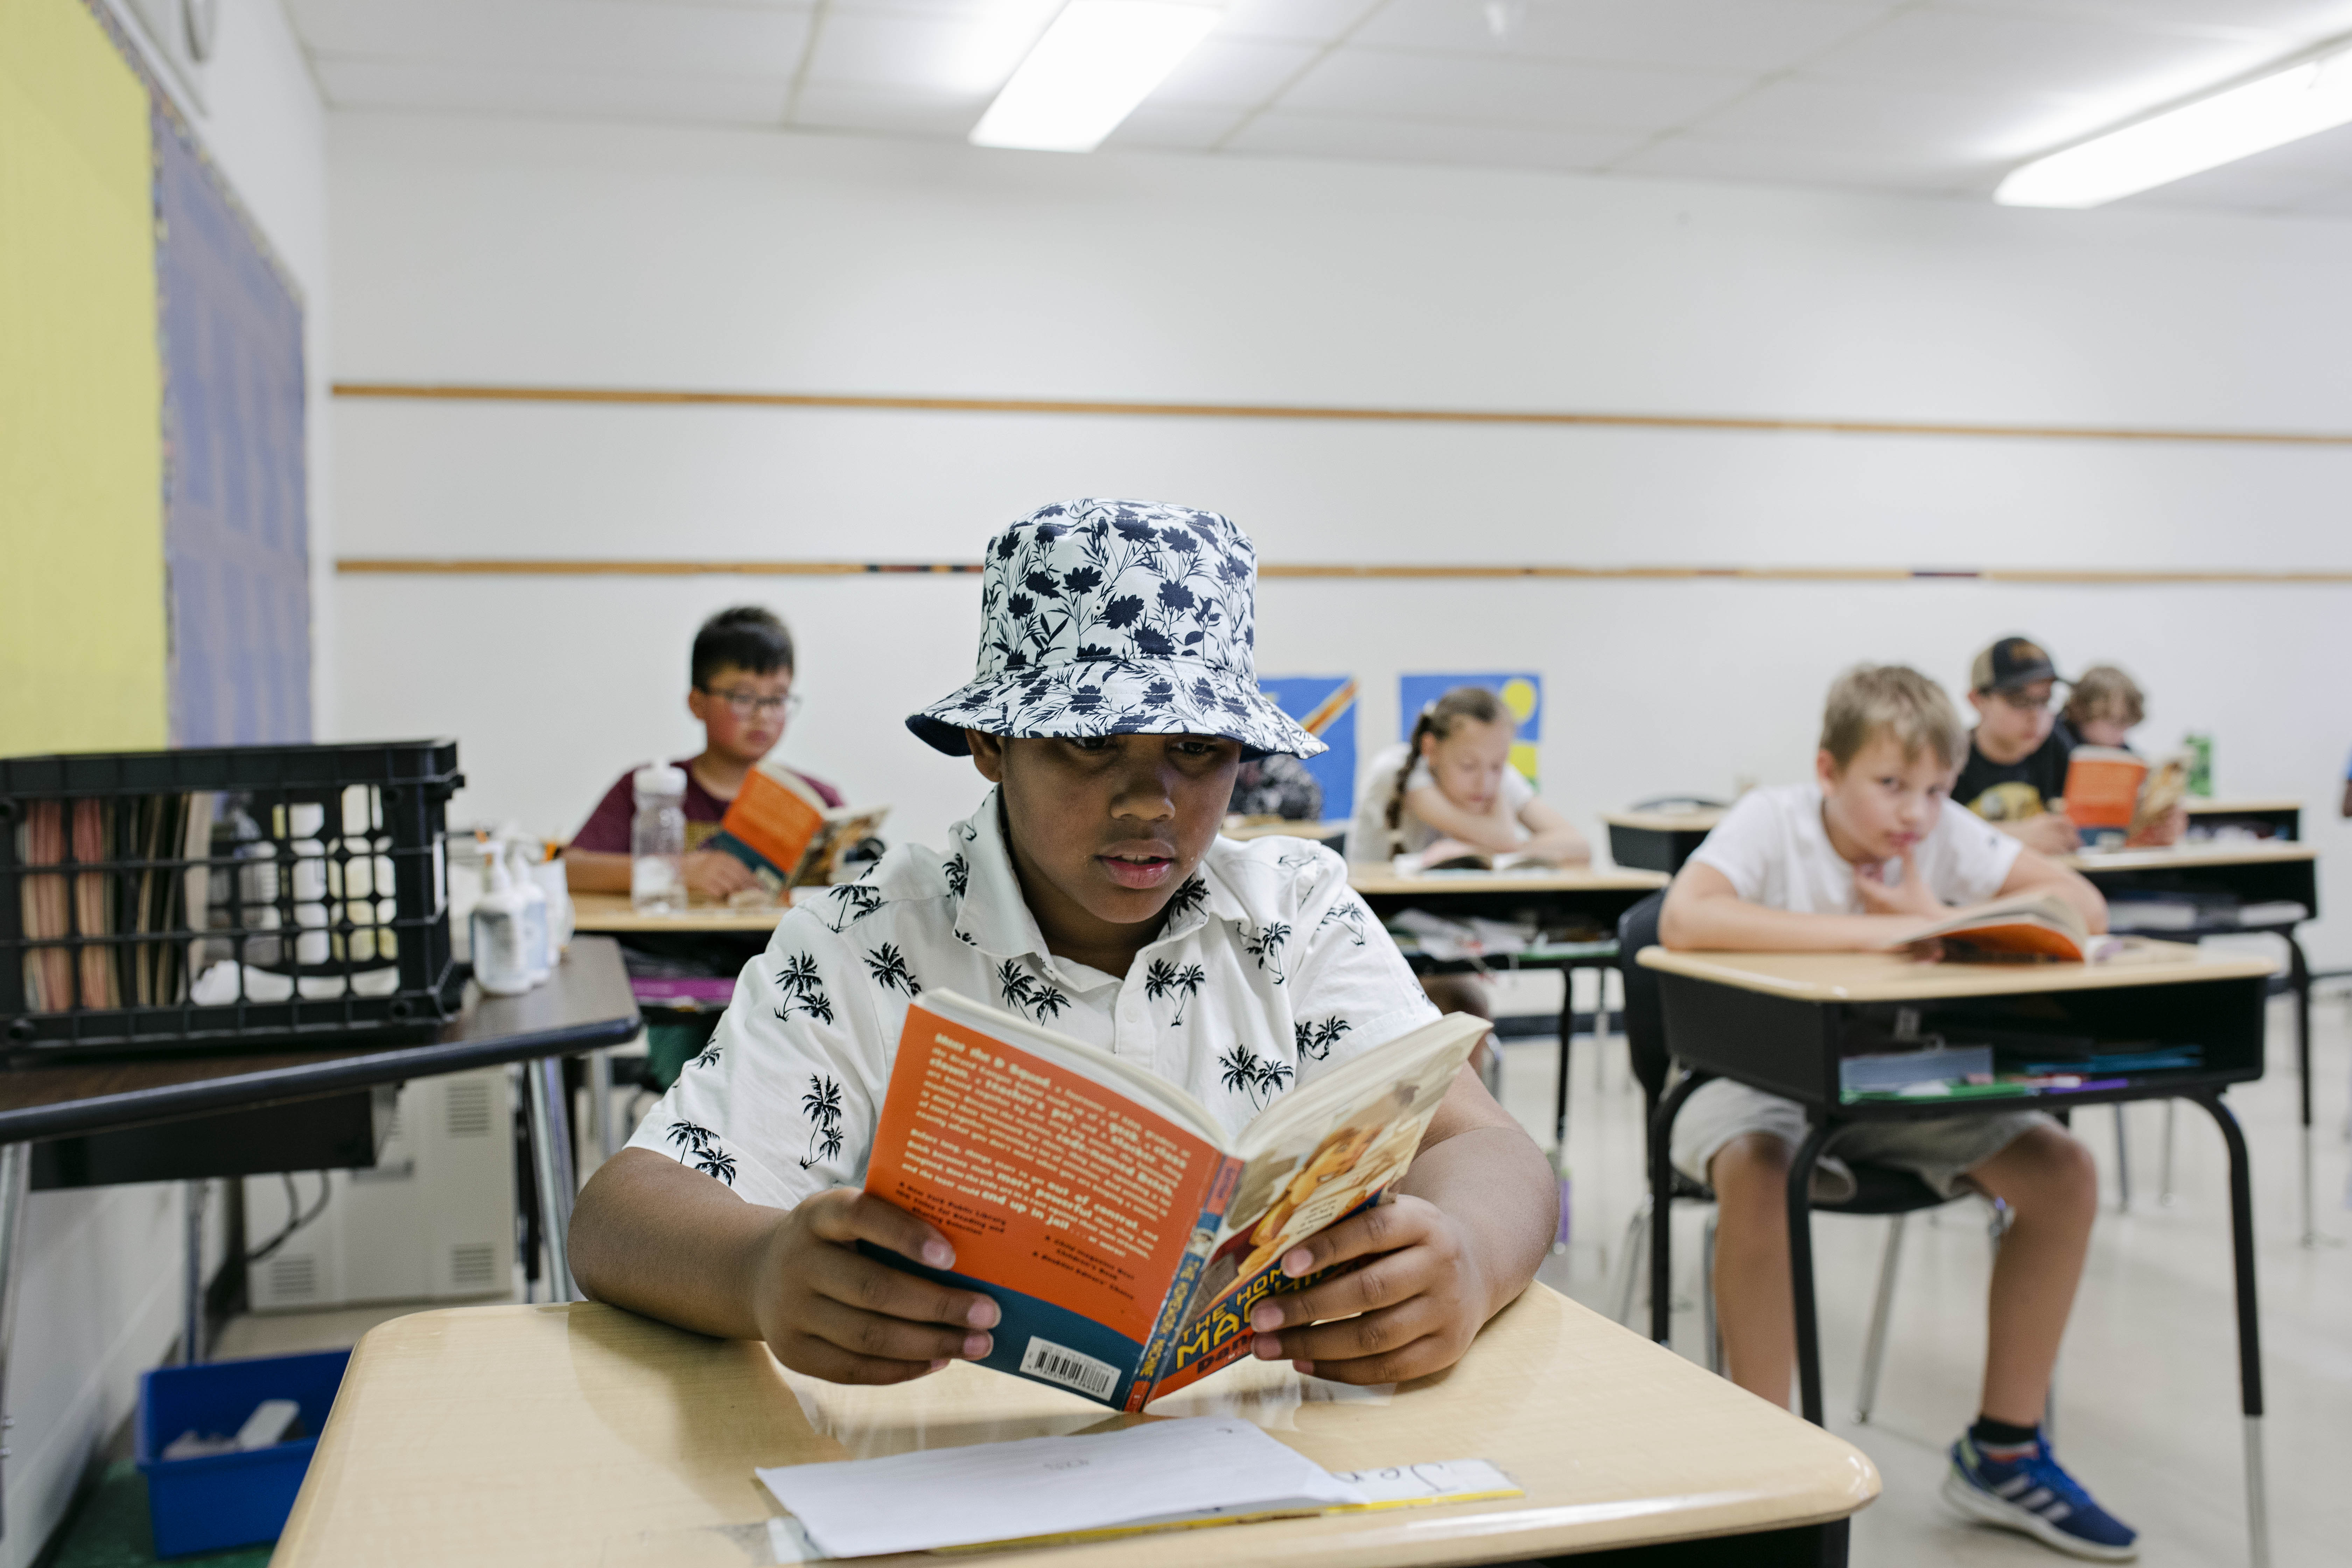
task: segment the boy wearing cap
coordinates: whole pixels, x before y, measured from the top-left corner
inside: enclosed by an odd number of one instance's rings
[[[2003,836],[1953,804],[1948,787],[1964,743],[1958,717],[1942,689],[1908,668],[1860,666],[1841,677],[1828,693],[1813,781],[1751,790],[1726,816],[1677,874],[1661,910],[1659,938],[1669,949],[1865,952],[1897,945],[1959,906],[2034,890],[2056,894],[2104,931],[2105,903],[2084,878]],[[1985,1369],[1978,1417],[1954,1446],[1942,1495],[1959,1511],[2079,1556],[2117,1561],[2134,1556],[2134,1532],[2105,1512],[2057,1463],[2040,1430],[2046,1393],[2097,1211],[2096,1173],[2087,1151],[2045,1113],[2008,1110],[1964,1116],[1849,1123],[1832,1135],[1811,1178],[1816,1201],[1853,1195],[1855,1163],[1905,1169],[1948,1198],[1971,1191],[2006,1203],[2012,1215],[1990,1281]],[[1677,1170],[1712,1188],[1719,1205],[1714,1279],[1730,1377],[1759,1396],[1785,1405],[1796,1358],[1785,1195],[1791,1155],[1808,1127],[1797,1103],[1721,1077],[1696,1089],[1675,1121],[1669,1154]]]
[[[745,970],[713,1043],[583,1193],[571,1233],[573,1270],[590,1295],[709,1334],[763,1339],[788,1367],[842,1383],[895,1383],[992,1352],[996,1303],[889,1268],[856,1248],[861,1239],[947,1269],[953,1251],[940,1231],[858,1191],[908,1003],[928,986],[983,998],[1140,1064],[1184,1088],[1236,1130],[1274,1097],[1428,1019],[1434,1010],[1329,851],[1289,838],[1226,841],[1216,835],[1244,755],[1311,754],[1321,747],[1258,691],[1254,673],[1254,547],[1221,515],[1142,502],[1084,500],[1043,508],[991,543],[982,581],[983,635],[974,679],[907,722],[935,750],[970,757],[993,787],[942,852],[901,845],[868,875],[784,916],[764,956]],[[1394,1201],[1332,1226],[1281,1260],[1293,1277],[1364,1257],[1366,1268],[1255,1309],[1255,1352],[1339,1381],[1387,1384],[1443,1369],[1531,1279],[1556,1225],[1555,1191],[1544,1156],[1465,1069],[1442,1104]],[[1244,1093],[1232,1064],[1253,1064]]]
[[[2068,765],[2080,738],[2054,708],[2055,688],[2063,683],[2047,651],[2028,638],[2009,636],[1982,649],[1973,661],[1969,699],[1979,720],[1969,739],[1969,751],[1951,790],[1953,799],[2042,855],[2063,856],[2076,849],[2079,836],[2063,803]],[[2185,815],[2176,814],[2135,841],[2153,846],[2176,842],[2185,825]]]

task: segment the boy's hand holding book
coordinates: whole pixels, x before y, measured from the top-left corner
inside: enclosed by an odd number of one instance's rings
[[[1260,1360],[1291,1360],[1296,1370],[1328,1380],[1362,1385],[1402,1382],[1446,1367],[1460,1358],[1484,1321],[1488,1289],[1460,1225],[1432,1203],[1402,1194],[1329,1227],[1291,1249],[1279,1262],[1284,1275],[1299,1279],[1362,1258],[1373,1261],[1295,1294],[1267,1296],[1252,1310],[1253,1353]]]
[[[942,1368],[950,1359],[977,1360],[989,1355],[1001,1309],[986,1295],[940,1285],[857,1251],[861,1240],[946,1270],[954,1267],[955,1251],[938,1228],[856,1188],[836,1188],[814,1195],[776,1217],[754,1259],[748,1287],[751,1312],[762,1337],[785,1366],[835,1383],[883,1384],[907,1381]]]

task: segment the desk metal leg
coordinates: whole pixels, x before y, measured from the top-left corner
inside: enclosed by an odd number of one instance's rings
[[[203,1258],[204,1217],[210,1184],[200,1179],[184,1182],[184,1245],[182,1364],[195,1365],[205,1360]]]
[[[596,1049],[586,1054],[586,1082],[590,1100],[589,1134],[600,1161],[610,1160],[617,1152],[617,1141],[614,1135],[617,1120],[612,1109],[613,1082],[610,1052],[606,1049]]]
[[[2269,1568],[2268,1517],[2262,1438],[2263,1397],[2250,1165],[2242,1130],[2218,1093],[2196,1097],[2220,1126],[2229,1152],[2236,1312],[2245,1441],[2250,1556],[2253,1568]]]
[[[573,1165],[563,1082],[562,1058],[551,1057],[524,1063],[530,1137],[543,1241],[548,1258],[550,1300],[565,1301],[582,1299],[568,1268],[568,1230],[575,1188]]]
[[[2310,1064],[2310,997],[2311,977],[2305,952],[2293,931],[2284,933],[2290,954],[2289,984],[2294,998],[2296,1024],[2296,1050],[2300,1123],[2300,1152],[2301,1246],[2311,1248],[2318,1244],[2314,1215],[2314,1164],[2312,1093]]]
[[[9,1433],[14,1422],[5,1410],[16,1305],[21,1271],[19,1266],[29,1180],[31,1144],[20,1142],[0,1145],[0,1462],[10,1455]],[[0,1539],[5,1538],[5,1514],[0,1514]]]
[[[1652,1293],[1651,1338],[1660,1344],[1671,1343],[1671,1289],[1672,1170],[1669,1156],[1671,1128],[1684,1102],[1711,1074],[1687,1073],[1663,1096],[1653,1116],[1648,1144],[1651,1184],[1650,1253]]]
[[[1789,1253],[1801,1408],[1805,1419],[1818,1426],[1825,1426],[1810,1227],[1810,1181],[1831,1129],[1828,1121],[1810,1119],[1808,1134],[1792,1157],[1787,1185]]]

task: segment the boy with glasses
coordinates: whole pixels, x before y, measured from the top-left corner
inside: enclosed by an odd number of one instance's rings
[[[793,691],[795,651],[789,633],[779,618],[763,607],[746,605],[723,610],[703,624],[693,643],[687,708],[706,728],[706,747],[697,755],[673,763],[687,773],[688,786],[682,804],[688,836],[684,875],[691,895],[716,903],[756,885],[749,869],[731,855],[699,848],[718,826],[749,773],[779,743],[800,699]],[[635,806],[632,768],[612,785],[572,842],[565,855],[568,883],[576,891],[623,892],[630,890],[631,826]],[[824,782],[772,763],[763,770],[823,809],[843,805],[841,794]]]

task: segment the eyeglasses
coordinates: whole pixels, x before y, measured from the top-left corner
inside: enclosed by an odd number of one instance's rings
[[[2053,690],[2036,698],[2022,689],[2001,689],[1992,694],[2012,710],[2021,712],[2045,711],[2053,706],[2056,700],[2056,692]]]
[[[801,694],[793,692],[778,695],[764,695],[746,690],[716,691],[702,687],[704,693],[723,701],[737,720],[749,720],[755,714],[767,717],[794,715],[799,710],[803,700]]]

